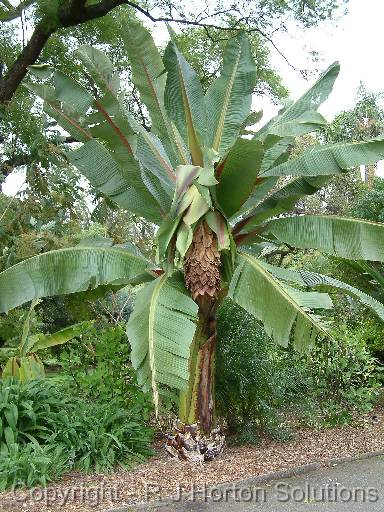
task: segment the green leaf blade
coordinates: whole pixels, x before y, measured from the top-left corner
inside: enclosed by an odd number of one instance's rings
[[[256,67],[252,55],[248,39],[244,33],[240,34],[229,41],[224,52],[224,58],[220,76],[214,81],[208,89],[205,98],[207,109],[207,119],[208,123],[207,136],[207,144],[222,155],[231,147],[250,112],[252,95],[256,80]]]
[[[6,312],[35,298],[74,293],[94,288],[101,285],[124,281],[128,283],[136,277],[145,272],[148,264],[146,260],[140,258],[127,251],[109,247],[75,247],[45,253],[23,261],[4,271],[0,275],[0,312]]]

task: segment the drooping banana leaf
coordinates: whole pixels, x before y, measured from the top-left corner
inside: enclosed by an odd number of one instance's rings
[[[252,94],[256,80],[256,69],[248,40],[245,33],[240,33],[228,42],[224,52],[222,68],[219,77],[215,79],[208,89],[205,98],[207,113],[207,144],[222,156],[230,148],[238,136],[239,132],[251,109]]]
[[[311,248],[348,259],[379,261],[384,261],[384,224],[364,220],[323,215],[304,215],[292,217],[284,217],[270,221],[263,234],[271,234],[281,241],[299,248]]]
[[[319,145],[313,146],[304,152],[301,156],[271,168],[268,170],[259,174],[262,176],[314,176],[340,174],[345,170],[351,169],[363,165],[368,165],[373,164],[384,158],[384,139],[377,138],[366,142],[354,142]]]
[[[241,254],[229,288],[229,296],[243,308],[262,322],[265,330],[277,343],[285,347],[287,346],[292,335],[295,347],[302,350],[309,347],[317,336],[329,336],[319,321],[305,308],[301,305],[303,298],[288,292],[284,285],[265,268],[259,260],[247,254]]]
[[[313,292],[303,291],[293,287],[283,284],[283,286],[288,295],[289,295],[302,307],[307,310],[310,309],[328,309],[328,310],[333,308],[333,303],[331,298],[328,293]]]
[[[146,260],[122,249],[107,247],[75,247],[44,253],[26,260],[11,267],[0,273],[0,312],[5,312],[35,298],[73,293],[95,288],[100,285],[128,283],[141,275],[145,274],[148,264]]]
[[[46,334],[40,333],[30,336],[28,341],[27,352],[34,352],[63,344],[69,341],[83,333],[88,328],[92,325],[92,321],[85,321],[70,326],[51,334]]]
[[[194,335],[196,327],[198,306],[190,297],[185,288],[182,275],[177,273],[170,276],[165,275],[146,285],[138,294],[136,298],[134,311],[130,316],[127,327],[127,335],[132,348],[131,357],[132,363],[137,372],[138,381],[145,391],[152,389],[156,411],[159,409],[159,389],[162,384],[181,391],[188,386],[190,348]]]
[[[370,308],[384,321],[384,305],[372,297],[358,289],[346,283],[325,275],[304,270],[294,270],[271,265],[264,262],[260,262],[267,270],[277,278],[284,281],[312,288],[320,286],[338,290],[351,296],[357,299],[365,305]]]

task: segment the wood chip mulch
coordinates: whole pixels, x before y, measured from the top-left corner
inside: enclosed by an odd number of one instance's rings
[[[156,446],[156,454],[152,459],[130,471],[121,470],[105,475],[70,473],[56,482],[50,484],[46,489],[38,488],[27,490],[8,491],[0,494],[0,512],[47,512],[70,511],[82,512],[101,511],[150,500],[155,500],[176,494],[181,490],[186,493],[191,490],[286,469],[313,462],[325,462],[330,459],[348,456],[354,456],[367,452],[384,450],[384,409],[375,412],[375,421],[372,421],[372,415],[362,418],[358,425],[320,430],[305,428],[298,430],[294,441],[287,443],[280,443],[264,439],[257,447],[245,447],[227,448],[221,456],[212,462],[201,464],[194,464],[178,461],[167,456],[161,446]]]

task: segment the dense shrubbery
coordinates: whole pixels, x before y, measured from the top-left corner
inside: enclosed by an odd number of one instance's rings
[[[219,310],[218,321],[218,340],[216,381],[216,390],[219,414],[225,419],[230,433],[235,435],[234,440],[239,443],[256,442],[262,432],[267,433],[276,438],[285,438],[289,435],[289,431],[282,423],[279,411],[284,402],[286,387],[288,387],[301,376],[295,374],[285,375],[285,383],[281,379],[281,372],[277,371],[276,363],[278,358],[274,344],[268,338],[255,319],[234,303],[227,299]]]
[[[81,343],[74,342],[66,346],[59,357],[59,361],[64,373],[71,379],[78,393],[95,401],[107,402],[115,401],[126,408],[138,410],[143,420],[147,420],[152,407],[152,399],[150,394],[143,393],[137,385],[135,372],[130,363],[130,347],[124,330],[120,325],[103,327],[97,326],[92,327],[83,338]]]
[[[349,423],[356,415],[371,411],[377,400],[381,377],[376,361],[369,351],[363,333],[346,327],[334,332],[334,341],[318,342],[309,355],[298,355],[291,347],[284,349],[273,344],[255,320],[238,306],[226,300],[219,313],[217,371],[217,395],[220,415],[225,419],[230,431],[237,442],[256,442],[262,432],[276,439],[288,439],[291,433],[287,425],[293,420],[320,427]]]
[[[136,410],[123,409],[118,401],[102,402],[94,402],[74,395],[73,389],[62,383],[55,383],[47,379],[22,383],[2,378],[0,385],[0,490],[12,485],[35,485],[42,484],[72,469],[103,471],[112,470],[116,465],[129,466],[151,454],[149,446],[153,432],[147,427],[141,414]]]

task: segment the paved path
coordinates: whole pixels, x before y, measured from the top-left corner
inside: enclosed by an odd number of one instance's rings
[[[267,483],[235,490],[229,486],[225,489],[221,487],[216,489],[211,498],[206,499],[196,496],[196,500],[183,503],[175,503],[162,506],[148,507],[144,509],[153,512],[286,512],[384,512],[384,456],[374,458],[344,463],[332,468],[326,468],[303,475]],[[138,509],[127,507],[126,512],[134,511]]]

